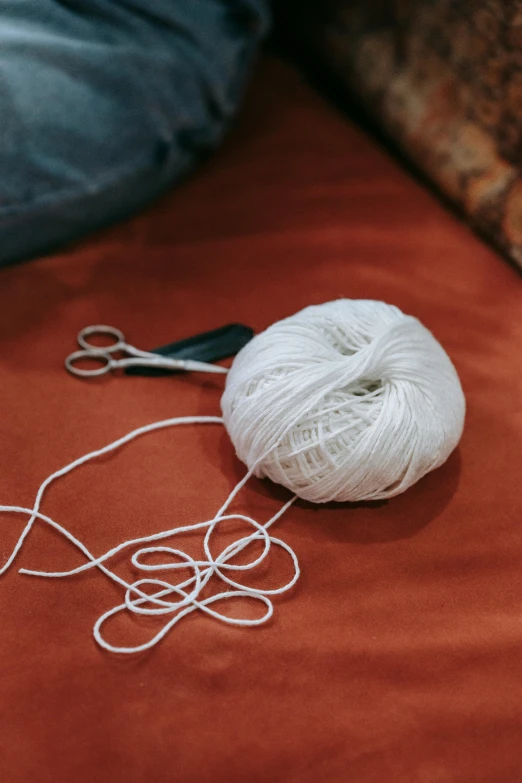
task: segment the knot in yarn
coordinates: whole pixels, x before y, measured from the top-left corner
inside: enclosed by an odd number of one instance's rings
[[[400,493],[445,461],[461,439],[465,413],[465,400],[459,379],[451,360],[432,334],[416,318],[403,314],[398,308],[379,301],[343,299],[316,306],[311,306],[267,328],[240,351],[228,375],[222,403],[224,422],[239,458],[259,477],[268,477],[306,500],[317,502],[383,499]]]

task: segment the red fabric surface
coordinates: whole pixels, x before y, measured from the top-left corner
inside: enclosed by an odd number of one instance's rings
[[[522,435],[522,331],[520,278],[370,141],[312,91],[289,66],[270,60],[261,70],[244,116],[226,146],[194,179],[140,217],[62,254],[0,273],[0,399],[3,465],[0,475],[0,502],[31,505],[40,482],[52,471],[140,425],[171,416],[218,412],[222,378],[199,375],[160,379],[117,377],[90,383],[67,376],[62,364],[81,326],[102,321],[120,327],[134,344],[147,348],[232,321],[244,321],[259,330],[306,305],[344,296],[384,299],[419,317],[446,347],[461,375],[469,407],[463,443],[446,464],[396,500],[374,505],[314,507],[301,502],[278,524],[277,533],[297,551],[303,574],[295,590],[277,604],[273,622],[257,630],[234,629],[193,614],[150,653],[122,659],[102,652],[90,636],[94,620],[121,597],[98,571],[55,582],[20,576],[14,567],[0,582],[0,779],[7,783],[108,782],[247,783],[418,781],[424,783],[512,783],[522,775],[522,494],[520,478]],[[66,525],[97,554],[128,538],[213,515],[243,471],[223,429],[200,425],[150,435],[58,482],[44,499],[42,510]],[[65,541],[38,522],[16,564],[30,568],[67,568],[84,562]],[[288,495],[267,482],[252,481],[234,506],[265,520]],[[106,627],[113,642],[144,642],[158,626],[129,619]],[[6,557],[24,524],[21,516],[3,515],[1,553]],[[274,556],[267,581],[285,577],[288,562]],[[129,576],[123,557],[115,566]]]

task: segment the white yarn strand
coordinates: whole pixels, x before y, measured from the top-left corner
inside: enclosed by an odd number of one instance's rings
[[[273,604],[270,598],[292,589],[300,574],[298,560],[290,546],[283,541],[268,534],[268,530],[286,511],[296,498],[292,497],[264,525],[244,514],[225,514],[233,499],[252,475],[252,470],[248,472],[232,491],[219,511],[212,519],[129,540],[114,547],[99,557],[94,556],[85,545],[64,527],[39,510],[44,492],[52,482],[84,464],[114,450],[140,436],[156,430],[183,424],[223,424],[220,417],[200,416],[169,419],[141,427],[109,444],[78,459],[48,477],[39,488],[33,508],[10,505],[0,505],[0,512],[11,512],[28,515],[29,519],[10,556],[0,571],[4,573],[18,554],[36,519],[46,523],[62,535],[90,561],[67,571],[51,572],[22,568],[18,572],[22,574],[50,578],[61,578],[76,575],[95,567],[111,580],[125,589],[124,602],[105,612],[95,623],[93,632],[96,642],[108,652],[130,654],[152,649],[184,617],[196,609],[228,624],[245,627],[259,625],[268,621],[273,615]],[[107,567],[104,563],[126,548],[160,541],[180,534],[205,530],[203,547],[206,559],[197,560],[182,550],[166,546],[143,546],[131,556],[131,562],[136,569],[147,572],[193,569],[193,576],[175,584],[159,579],[147,578],[128,583]],[[111,617],[125,610],[138,615],[174,615],[155,636],[143,644],[134,646],[116,646],[107,641],[101,633],[102,626]],[[248,571],[260,565],[268,556],[272,546],[277,546],[289,554],[293,567],[293,577],[279,588],[263,589],[244,585],[224,573]],[[254,527],[254,532],[243,536],[228,546],[216,557],[211,554],[210,541],[212,534],[221,523],[231,520],[244,522]],[[209,607],[217,601],[243,597],[261,602],[265,608],[263,616],[252,619],[227,615]],[[251,562],[236,564],[228,562],[257,539],[264,544],[261,554]],[[224,591],[199,600],[200,594],[214,575],[227,585]],[[142,556],[163,553],[180,558],[180,562],[149,564],[141,561]],[[141,590],[145,586],[161,589],[150,594]],[[174,594],[177,600],[168,600]]]

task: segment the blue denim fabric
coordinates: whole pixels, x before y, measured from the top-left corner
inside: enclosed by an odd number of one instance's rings
[[[0,264],[40,253],[131,213],[185,174],[204,153],[218,145],[239,102],[252,59],[268,24],[268,1],[255,0],[2,0],[0,7]]]

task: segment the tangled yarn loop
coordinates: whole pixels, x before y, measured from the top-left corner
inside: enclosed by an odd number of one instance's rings
[[[220,417],[201,416],[169,419],[139,428],[105,447],[84,456],[48,477],[39,489],[32,509],[17,506],[1,505],[0,511],[24,514],[30,517],[11,555],[0,571],[0,576],[8,569],[20,550],[36,519],[43,521],[63,535],[86,557],[88,562],[68,571],[50,572],[20,568],[20,574],[52,578],[72,576],[96,567],[111,580],[125,589],[124,602],[105,612],[95,623],[93,633],[96,641],[103,648],[114,653],[132,653],[144,651],[154,646],[187,614],[199,610],[230,625],[253,626],[265,623],[273,614],[273,604],[270,597],[286,592],[296,583],[300,573],[297,558],[290,546],[283,541],[270,535],[268,530],[285,512],[295,500],[295,496],[291,498],[264,525],[245,515],[225,513],[233,499],[251,476],[251,471],[237,484],[216,516],[209,520],[126,541],[96,558],[86,546],[64,527],[39,511],[44,492],[51,483],[87,462],[111,452],[137,437],[156,430],[186,424],[222,424]],[[183,533],[206,530],[203,542],[205,559],[197,560],[181,550],[168,546],[143,546],[130,557],[135,568],[144,572],[173,571],[192,569],[193,575],[181,582],[174,583],[152,578],[139,579],[129,584],[106,566],[106,562],[124,549],[163,540]],[[133,646],[116,646],[107,641],[102,634],[102,627],[109,618],[126,610],[134,614],[151,616],[172,615],[160,631],[147,642]],[[230,575],[254,569],[266,559],[272,546],[280,547],[291,557],[294,573],[290,580],[280,588],[262,589],[244,585]],[[239,520],[252,526],[254,531],[237,539],[216,556],[211,553],[210,543],[212,534],[220,524],[228,520]],[[252,599],[263,604],[264,614],[252,619],[224,614],[211,606],[217,602],[240,597]],[[262,541],[263,547],[260,555],[246,563],[230,563],[232,559],[255,541]],[[225,591],[201,599],[202,591],[214,575],[225,583]],[[159,553],[169,556],[166,562],[153,564],[142,561],[144,556]],[[146,592],[147,586],[156,592]]]

